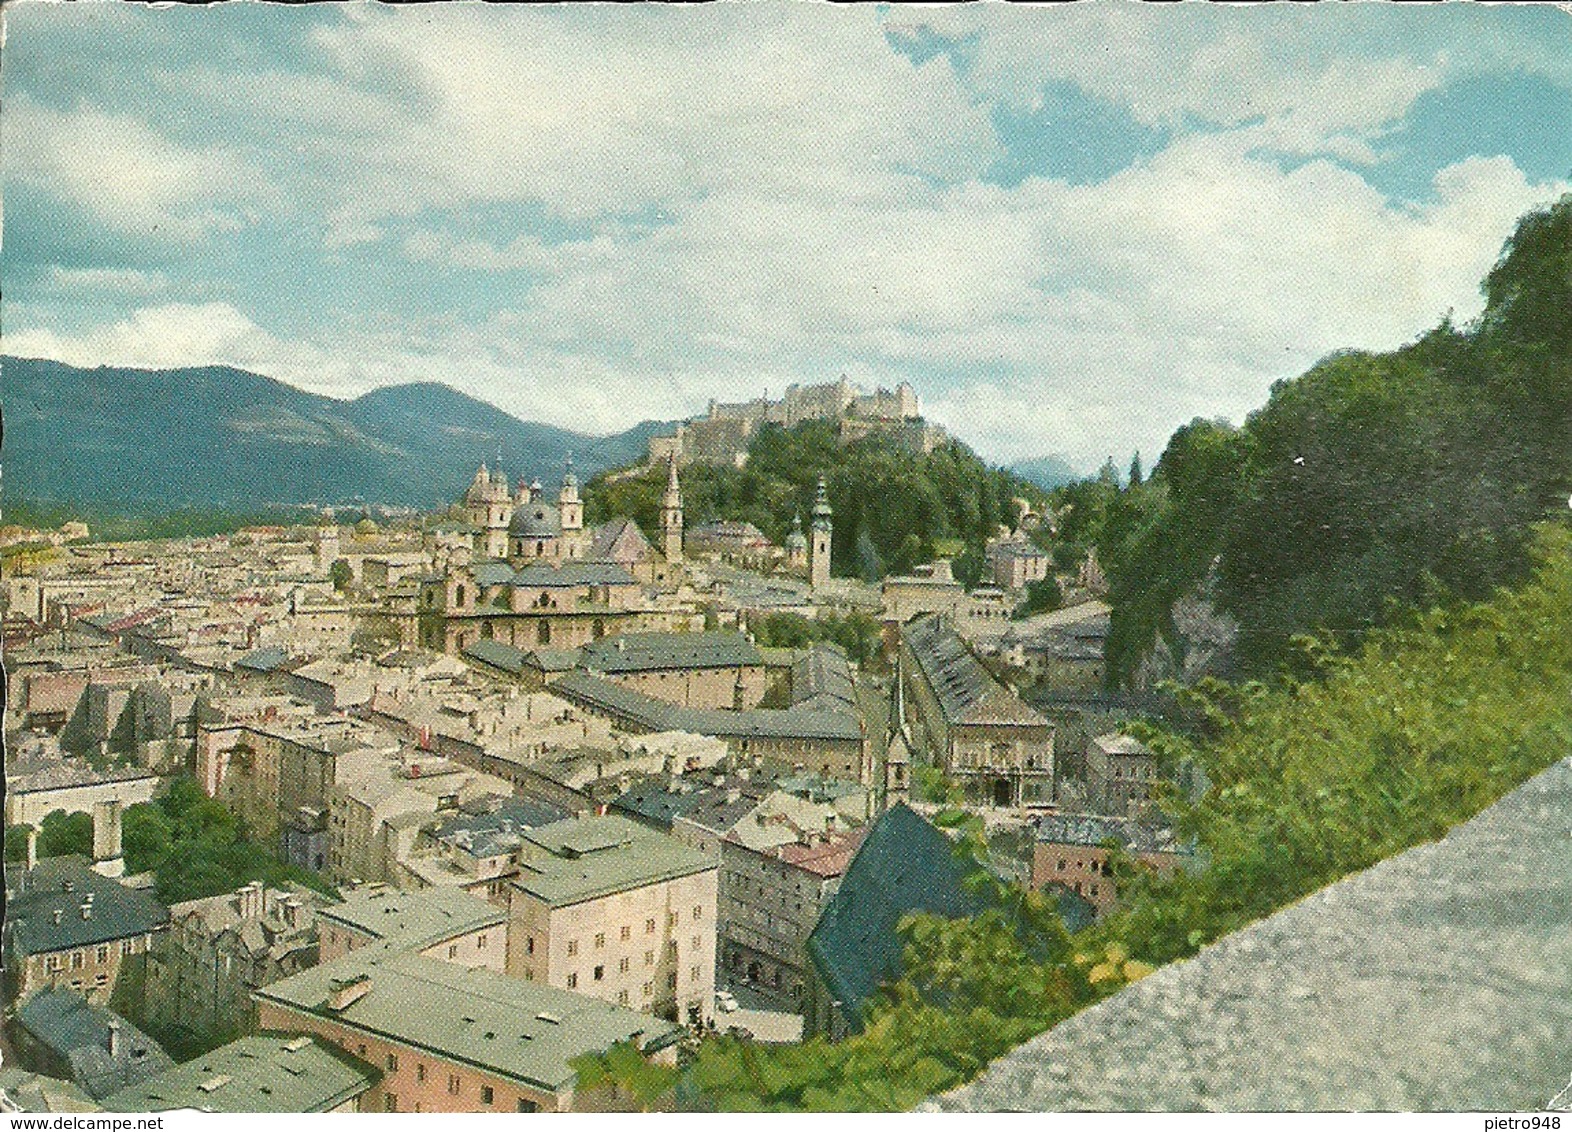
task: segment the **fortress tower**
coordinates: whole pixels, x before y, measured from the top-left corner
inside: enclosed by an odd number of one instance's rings
[[[816,500],[812,511],[811,536],[809,555],[809,576],[811,585],[816,589],[828,583],[831,570],[832,513],[827,497],[826,479],[821,475],[818,481]]]

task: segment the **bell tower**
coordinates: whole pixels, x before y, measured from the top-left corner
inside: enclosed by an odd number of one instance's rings
[[[664,539],[664,552],[667,564],[675,564],[681,561],[683,556],[683,531],[684,527],[683,508],[675,451],[668,457],[668,480],[661,504],[661,523]]]
[[[563,558],[578,558],[582,556],[583,544],[583,505],[579,495],[578,484],[570,454],[567,460],[558,499],[558,506]]]
[[[809,558],[809,576],[811,585],[816,589],[828,583],[831,567],[832,511],[827,498],[826,479],[821,475],[818,480],[816,500],[812,511],[811,536]]]

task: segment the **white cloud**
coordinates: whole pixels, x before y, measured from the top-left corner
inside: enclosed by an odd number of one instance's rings
[[[272,188],[252,175],[238,156],[220,147],[194,149],[176,145],[133,116],[109,113],[84,103],[65,111],[41,104],[23,93],[7,97],[4,132],[7,177],[51,192],[82,207],[99,224],[112,232],[189,244],[213,233],[241,228],[245,217],[239,203],[249,198],[272,198]]]
[[[1479,56],[1434,47],[1353,52],[1333,33],[1345,16],[1091,3],[1058,8],[876,10],[812,4],[575,9],[360,8],[316,26],[295,73],[269,67],[232,76],[206,64],[160,76],[161,95],[215,111],[209,147],[179,147],[129,114],[53,110],[21,93],[7,107],[8,170],[79,200],[116,232],[161,227],[190,241],[235,227],[258,202],[287,214],[302,253],[316,323],[299,338],[270,331],[255,289],[289,282],[193,255],[178,289],[139,291],[140,279],[59,273],[57,290],[120,291],[98,326],[66,334],[36,300],[6,344],[85,364],[175,365],[227,362],[335,394],[416,378],[444,380],[530,418],[597,431],[701,410],[705,402],[850,372],[868,382],[913,379],[933,415],[999,458],[1066,450],[1088,465],[1138,446],[1152,458],[1175,426],[1196,415],[1243,415],[1269,387],[1335,347],[1391,348],[1433,325],[1449,307],[1463,319],[1478,310],[1477,286],[1519,214],[1565,187],[1530,183],[1507,158],[1471,159],[1437,173],[1433,203],[1397,206],[1355,172],[1416,99]],[[1174,134],[1166,148],[1094,185],[1032,177],[1008,189],[982,180],[1001,149],[988,112],[996,102],[1029,106],[1049,79],[1068,79]],[[885,43],[881,20],[975,33],[975,69],[959,74],[943,54],[917,65]],[[165,294],[226,295],[228,303],[158,304]],[[505,271],[528,276],[518,287],[484,278]],[[106,165],[121,170],[103,186],[90,175]]]

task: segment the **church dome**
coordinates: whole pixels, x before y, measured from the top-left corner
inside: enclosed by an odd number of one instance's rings
[[[561,531],[559,514],[556,507],[542,500],[531,502],[521,502],[517,504],[509,528],[510,534],[533,538],[556,537]]]

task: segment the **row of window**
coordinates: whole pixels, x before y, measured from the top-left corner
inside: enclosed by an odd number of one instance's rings
[[[448,1072],[445,1090],[449,1095],[460,1096],[464,1094],[464,1080],[459,1073]],[[482,1083],[479,1088],[480,1103],[486,1106],[494,1106],[496,1098],[494,1086]],[[384,1059],[384,1067],[390,1075],[399,1070],[399,1056],[395,1053],[387,1053]],[[397,1094],[389,1092],[384,1094],[384,1110],[390,1112],[399,1111]],[[535,1102],[523,1097],[518,1097],[516,1110],[520,1112],[535,1112],[538,1107]],[[415,1067],[415,1079],[417,1083],[426,1083],[428,1072],[426,1063],[417,1063]],[[364,1059],[367,1055],[367,1046],[361,1042],[357,1047],[357,1054]],[[346,1037],[340,1041],[345,1049],[349,1048],[349,1041]],[[418,1102],[414,1111],[421,1111]]]
[[[605,948],[607,936],[605,932],[597,932],[593,939],[593,946],[597,949]],[[567,942],[566,951],[567,956],[576,956],[579,952],[579,940],[572,939]],[[652,917],[645,920],[644,928],[645,934],[654,934],[657,928],[657,919]],[[680,912],[670,911],[667,917],[667,927],[676,927],[680,922]],[[627,941],[631,939],[632,929],[630,925],[623,925],[619,930],[620,941]],[[695,905],[692,910],[692,916],[695,921],[703,919],[703,905]],[[526,953],[533,954],[534,949],[534,940],[532,936],[526,940]],[[699,946],[700,937],[695,936],[694,947]],[[673,941],[672,948],[676,946]]]
[[[65,953],[56,953],[45,956],[45,969],[51,973],[61,971],[66,964]],[[71,970],[78,970],[83,968],[87,959],[87,949],[78,949],[69,953],[69,965]],[[94,960],[97,964],[106,964],[110,961],[111,949],[110,945],[102,945],[93,950]],[[121,940],[119,947],[119,953],[122,957],[134,954],[136,941],[132,939]]]

